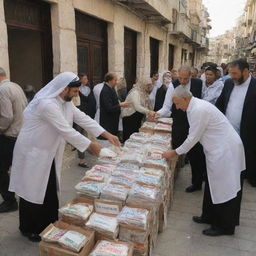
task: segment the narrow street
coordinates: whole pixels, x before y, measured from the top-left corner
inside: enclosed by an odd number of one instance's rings
[[[235,236],[224,236],[216,238],[207,237],[201,234],[201,231],[208,226],[193,223],[191,219],[193,215],[197,215],[201,213],[201,206],[203,193],[202,191],[191,194],[185,193],[184,190],[190,181],[190,168],[187,164],[179,173],[176,181],[174,199],[168,218],[168,225],[162,234],[159,235],[157,246],[154,250],[152,256],[256,256],[256,207],[255,188],[250,187],[245,181],[240,225],[236,230]],[[1,256],[34,256],[39,255],[38,244],[30,242],[25,238],[21,236],[18,230],[18,212],[0,215],[0,246]],[[77,166],[77,159],[75,159],[75,152],[66,151],[62,181],[61,206],[68,202],[76,196],[74,187],[83,176],[84,170]],[[96,158],[90,156],[90,165],[95,164]]]

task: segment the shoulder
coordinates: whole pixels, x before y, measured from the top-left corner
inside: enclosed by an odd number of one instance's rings
[[[191,78],[191,84],[195,84],[202,85],[202,80],[198,78]]]
[[[178,79],[176,81],[175,79],[172,83],[174,87],[174,88],[180,85],[180,83]]]

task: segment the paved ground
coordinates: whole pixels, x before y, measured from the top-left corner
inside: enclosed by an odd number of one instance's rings
[[[158,242],[158,246],[154,249],[153,256],[256,256],[256,190],[245,184],[241,218],[241,225],[237,228],[235,236],[225,236],[217,238],[209,238],[201,235],[201,231],[208,226],[196,224],[191,221],[191,216],[201,214],[202,192],[197,192],[192,194],[188,194],[184,192],[185,187],[189,184],[190,176],[190,171],[188,165],[181,170],[176,182],[174,203],[168,218],[168,225],[165,231],[159,237]],[[30,242],[25,238],[21,236],[18,230],[18,212],[5,214],[0,214],[0,256],[38,256],[38,244]],[[62,182],[61,205],[65,204],[76,196],[74,187],[83,175],[84,170],[77,166],[77,162],[74,158],[74,152],[70,153],[66,153],[66,159]],[[91,165],[95,162],[95,158],[90,158]]]

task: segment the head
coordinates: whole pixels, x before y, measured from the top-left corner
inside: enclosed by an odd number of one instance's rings
[[[172,79],[173,81],[178,79],[178,70],[176,69],[172,69],[171,71]]]
[[[150,77],[153,83],[157,81],[159,78],[159,73],[157,71],[153,71],[152,73],[151,71]]]
[[[249,65],[247,61],[243,59],[239,59],[234,61],[229,64],[229,73],[231,77],[235,84],[236,85],[240,85],[248,79],[249,75]]]
[[[219,80],[220,74],[219,76],[219,71],[217,67],[217,65],[212,65],[208,67],[205,70],[206,84],[209,85],[213,84],[218,78]]]
[[[153,88],[153,85],[151,79],[147,78],[142,78],[138,80],[137,85],[138,83],[140,90],[143,92],[147,92],[145,93],[150,94]]]
[[[64,100],[64,101],[69,102],[73,99],[71,98],[78,96],[79,92],[79,89],[81,85],[81,83],[78,77],[77,77],[71,81],[68,85],[62,92],[59,96]]]
[[[198,78],[199,72],[200,71],[196,68],[194,66],[191,70],[191,77],[194,78]]]
[[[164,85],[169,85],[169,84],[172,80],[172,75],[170,71],[166,71],[163,75],[163,81],[162,81]]]
[[[116,86],[117,80],[117,75],[115,73],[111,72],[110,72],[106,74],[104,78],[104,80],[109,86],[114,87]]]
[[[0,82],[6,79],[7,78],[6,73],[4,69],[0,67]]]
[[[188,66],[181,66],[178,72],[178,78],[181,85],[187,85],[189,82],[191,78],[191,68]]]
[[[78,76],[80,80],[82,86],[83,85],[88,85],[88,81],[89,82],[87,74],[83,73],[79,73]]]
[[[172,100],[174,104],[175,104],[177,109],[182,109],[180,110],[186,111],[189,105],[190,101],[192,97],[192,93],[186,88],[184,86],[180,85],[181,86],[176,87],[173,92]]]

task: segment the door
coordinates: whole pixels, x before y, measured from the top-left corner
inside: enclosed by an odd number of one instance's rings
[[[174,46],[175,45],[169,44],[169,49],[168,64],[168,70],[172,70],[173,69],[174,59]]]
[[[155,39],[150,37],[150,60],[151,64],[150,69],[150,73],[154,72],[158,72],[159,66],[159,41]]]
[[[8,46],[10,69],[10,79],[23,87],[27,85],[31,85],[38,91],[40,88],[51,80],[53,76],[52,70],[53,66],[52,49],[51,24],[50,5],[44,1],[32,0],[4,0],[5,18],[7,26],[8,38]]]
[[[107,55],[107,23],[98,19],[92,17],[88,15],[76,11],[76,23],[77,43],[78,65],[78,72],[87,74],[89,80],[92,85],[95,85],[103,81],[104,77],[108,70]]]
[[[125,28],[124,33],[124,76],[126,80],[127,88],[128,92],[131,89],[136,80],[136,76],[137,50],[137,33],[129,29]]]

